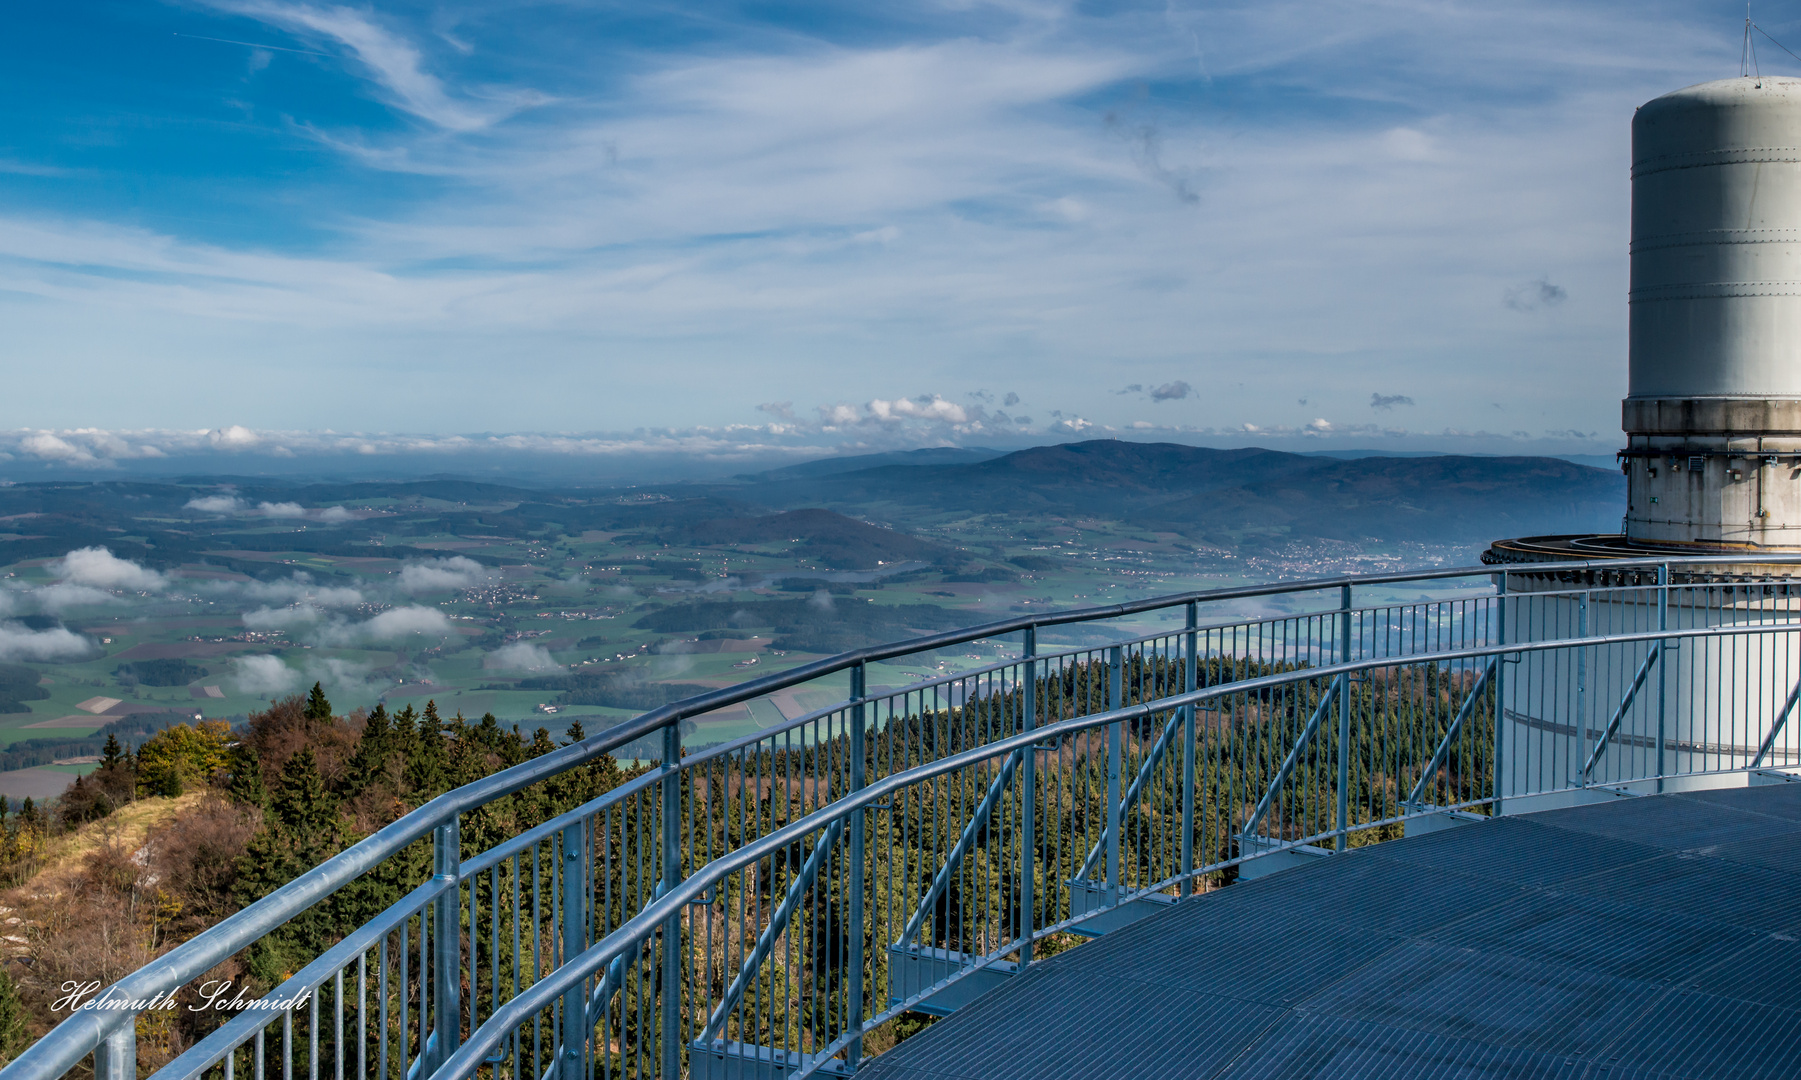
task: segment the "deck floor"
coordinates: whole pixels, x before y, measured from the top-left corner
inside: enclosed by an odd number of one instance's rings
[[[1636,798],[1488,821],[1361,849],[1182,903],[1035,966],[865,1066],[867,1080],[1053,1080],[1057,1078],[1485,1078],[1801,1077],[1801,783]]]

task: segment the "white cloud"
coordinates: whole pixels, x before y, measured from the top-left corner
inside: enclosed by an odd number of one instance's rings
[[[261,501],[253,507],[243,499],[234,495],[219,494],[210,496],[196,496],[187,502],[183,508],[214,514],[259,516],[278,519],[295,519],[309,517],[309,511],[299,503],[288,501],[279,502]],[[318,521],[336,523],[354,519],[354,515],[340,506],[328,508],[317,514]]]
[[[69,583],[105,589],[122,589],[136,591],[158,591],[167,584],[166,576],[129,560],[118,558],[106,547],[89,547],[74,550],[47,566],[53,575]]]
[[[62,582],[30,590],[28,596],[44,611],[59,613],[71,608],[115,603],[119,600],[112,592],[91,586]]]
[[[399,576],[399,588],[410,593],[467,589],[486,577],[482,564],[463,556],[454,556],[446,559],[409,563],[402,567]]]
[[[326,617],[326,613],[318,607],[308,604],[298,604],[281,608],[263,607],[241,613],[241,620],[247,628],[260,631],[286,630],[315,623]]]
[[[351,629],[359,636],[380,641],[395,640],[415,635],[445,636],[453,632],[453,625],[446,615],[439,609],[418,605],[390,609]]]
[[[226,583],[222,588],[228,592],[239,592],[248,599],[263,603],[302,603],[315,608],[337,608],[350,607],[364,602],[365,598],[361,591],[354,588],[341,586],[319,586],[307,573],[298,572],[288,578],[269,581],[254,581],[243,583]]]
[[[85,659],[94,652],[94,646],[85,638],[65,628],[57,627],[40,630],[31,630],[17,623],[0,623],[0,660],[50,662]]]
[[[261,441],[258,435],[250,429],[240,425],[232,425],[227,427],[202,433],[207,442],[214,447],[225,450],[242,450],[257,446]]]
[[[234,658],[234,681],[241,692],[263,696],[276,696],[292,689],[299,683],[300,675],[275,655],[257,655]]]
[[[503,646],[484,657],[482,667],[492,669],[522,671],[541,671],[561,668],[546,648],[526,641],[517,641]]]
[[[544,95],[518,90],[491,92],[489,102],[476,102],[454,99],[439,80],[423,70],[423,57],[410,41],[374,21],[373,13],[345,7],[267,2],[220,3],[221,6],[293,32],[326,38],[348,49],[396,106],[439,127],[460,132],[480,130],[524,108],[548,101]]]
[[[196,496],[188,501],[183,508],[196,510],[204,513],[225,514],[233,514],[241,512],[247,506],[241,499],[235,496],[222,494],[209,496]]]

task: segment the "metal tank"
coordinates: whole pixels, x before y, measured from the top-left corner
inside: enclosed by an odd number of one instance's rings
[[[1622,404],[1629,505],[1624,534],[1631,543],[1673,547],[1801,549],[1801,78],[1753,77],[1708,82],[1664,95],[1640,107],[1633,120],[1629,395]]]

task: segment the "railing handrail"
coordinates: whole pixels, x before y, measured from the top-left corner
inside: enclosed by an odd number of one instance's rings
[[[544,978],[496,1009],[432,1075],[432,1080],[459,1080],[472,1074],[505,1033],[602,970],[616,958],[647,939],[711,887],[747,865],[780,852],[822,828],[887,799],[901,788],[1067,735],[1150,716],[1217,698],[1266,690],[1308,680],[1331,679],[1400,663],[1415,665],[1644,642],[1801,632],[1801,623],[1764,623],[1728,626],[1661,630],[1465,648],[1409,656],[1368,658],[1323,667],[1285,672],[1202,688],[1041,726],[889,775],[716,858],[684,878],[606,936],[548,973]]]
[[[1582,570],[1725,565],[1801,565],[1801,555],[1728,555],[1586,560],[1518,566],[1469,566],[1311,579],[1190,591],[1116,604],[1034,613],[849,651],[661,706],[606,730],[442,794],[114,983],[106,992],[117,999],[150,999],[157,991],[188,982],[428,835],[440,824],[479,806],[536,784],[681,721],[866,664],[928,650],[1033,629],[1116,619],[1180,606],[1331,589],[1514,574],[1529,576]],[[89,1012],[74,1014],[31,1045],[0,1072],[6,1080],[56,1080],[134,1016],[128,1011]]]

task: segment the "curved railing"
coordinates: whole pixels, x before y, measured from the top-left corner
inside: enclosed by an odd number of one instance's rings
[[[1731,581],[1734,566],[1790,561],[1761,557],[1682,560],[1676,577],[1664,559],[1453,569],[1204,591],[1077,611],[1046,612],[843,654],[667,706],[439,797],[117,983],[97,998],[125,1006],[77,1013],[0,1073],[6,1079],[60,1077],[92,1053],[96,1074],[117,1080],[136,1074],[133,1015],[431,837],[432,871],[395,905],[357,927],[262,999],[283,1007],[242,1011],[157,1072],[170,1080],[267,1068],[364,1077],[649,1073],[850,1071],[887,1020],[969,979],[1017,969],[1056,934],[1100,932],[1139,910],[1225,878],[1249,860],[1279,861],[1380,836],[1409,819],[1594,786],[1790,763],[1792,615],[1786,582]],[[581,784],[594,761],[655,736],[659,760],[636,776],[483,852],[464,852],[459,824],[538,784]],[[893,688],[870,685],[871,666],[1016,634],[1019,655]],[[683,754],[681,723],[725,708],[775,699],[801,714],[742,738]],[[1788,695],[1782,713],[1736,696],[1696,699],[1696,688],[1756,640],[1761,673]],[[1338,604],[1322,610],[1210,623],[1203,612],[1236,601],[1335,592]],[[1356,607],[1352,591],[1466,579],[1490,582],[1466,595]],[[1041,647],[1044,631],[1110,624],[1113,644]],[[1119,635],[1121,619],[1179,613],[1179,630]]]

